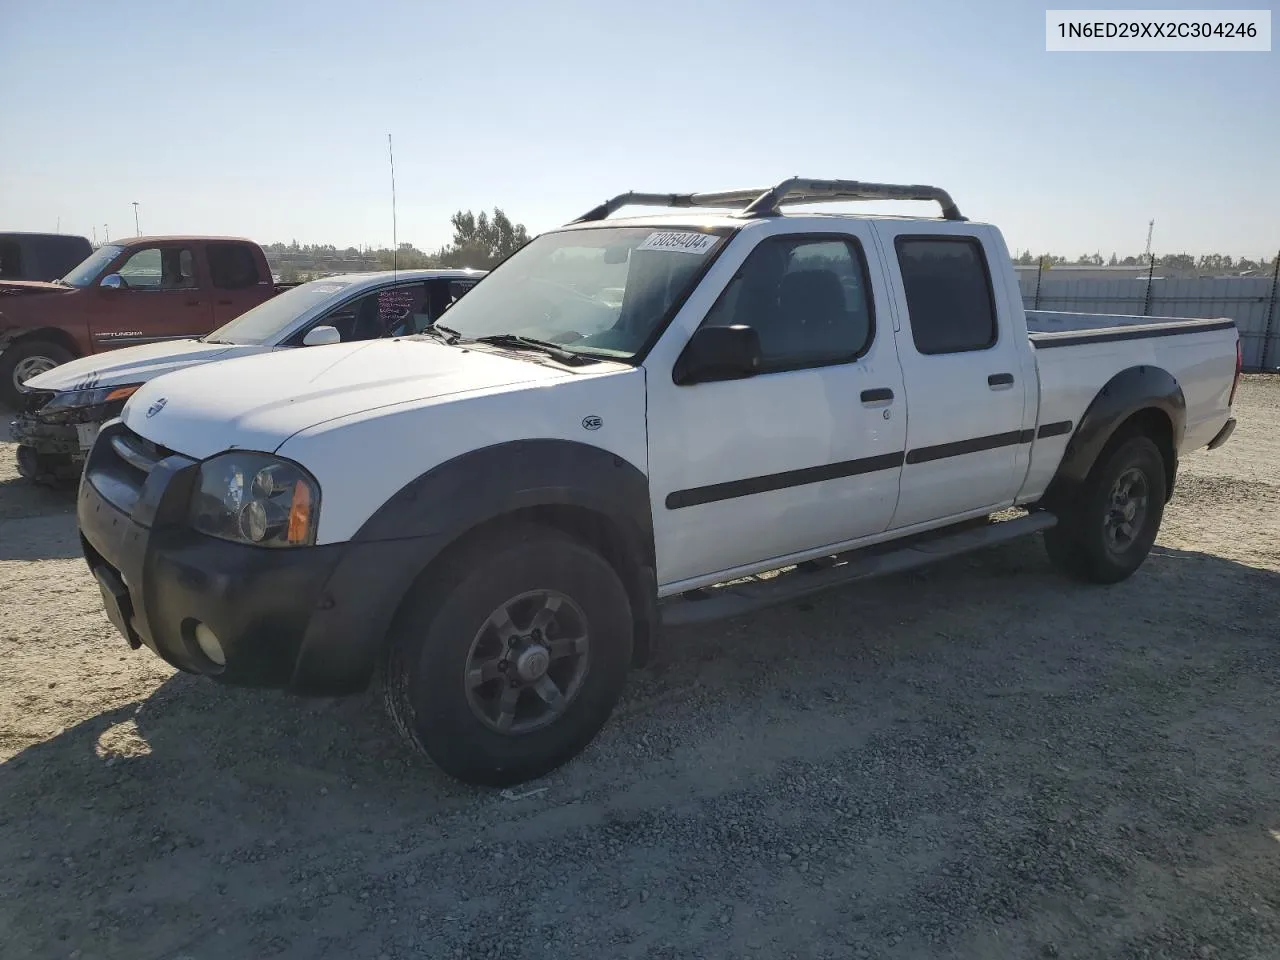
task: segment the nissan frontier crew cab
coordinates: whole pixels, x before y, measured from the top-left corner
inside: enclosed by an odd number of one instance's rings
[[[1227,441],[1240,362],[1233,322],[1025,313],[1008,252],[998,229],[966,220],[940,188],[795,179],[770,189],[714,194],[624,194],[526,245],[421,334],[231,360],[162,375],[141,387],[97,437],[81,480],[77,510],[84,551],[110,619],[134,648],[144,644],[175,667],[225,682],[325,695],[356,693],[377,677],[391,716],[410,741],[456,778],[499,785],[542,775],[580,752],[608,719],[631,665],[651,655],[661,626],[736,615],[822,589],[1042,531],[1050,559],[1073,577],[1108,585],[1130,576],[1149,554],[1183,454]],[[805,203],[885,199],[937,201],[941,219],[783,213]],[[654,218],[612,219],[628,203],[677,208]]]

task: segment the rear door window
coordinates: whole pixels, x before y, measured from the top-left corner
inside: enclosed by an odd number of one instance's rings
[[[971,237],[898,237],[896,247],[914,345],[920,354],[944,354],[986,350],[997,343],[998,331],[990,274],[980,241]]]
[[[22,247],[18,241],[12,240],[0,240],[0,280],[19,280],[24,278],[24,263]]]
[[[209,243],[207,247],[210,275],[214,286],[219,289],[231,290],[247,288],[256,285],[262,278],[259,274],[259,266],[253,250],[244,244],[232,243]]]

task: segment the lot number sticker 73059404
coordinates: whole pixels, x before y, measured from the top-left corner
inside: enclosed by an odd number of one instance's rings
[[[682,231],[663,231],[650,234],[636,249],[645,250],[680,252],[698,255],[704,254],[715,246],[718,238],[714,235]]]

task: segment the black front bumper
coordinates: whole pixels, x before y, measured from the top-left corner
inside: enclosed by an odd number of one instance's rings
[[[11,424],[14,440],[19,444],[32,447],[41,453],[82,455],[77,428],[72,424],[56,424],[43,422],[38,416],[30,414],[20,414]]]
[[[49,424],[32,415],[22,414],[11,422],[12,438],[18,445],[18,464],[20,474],[28,479],[40,481],[69,481],[78,478],[84,457],[77,427],[71,424]]]
[[[75,394],[46,391],[32,391],[24,395],[24,404],[11,424],[13,438],[26,453],[20,460],[21,473],[33,479],[77,479],[92,439],[81,435],[81,430],[91,430],[118,416],[123,406],[123,400],[84,406],[73,406]]]
[[[384,573],[403,566],[408,542],[359,543],[276,549],[244,545],[197,533],[186,524],[187,505],[200,464],[178,454],[163,455],[146,475],[121,460],[111,448],[110,438],[127,430],[117,421],[106,426],[89,455],[79,489],[78,518],[85,557],[101,587],[108,615],[133,646],[145,645],[179,670],[212,676],[227,684],[284,688],[303,694],[341,695],[367,686],[386,628],[403,592],[395,592],[398,578]],[[203,653],[195,640],[196,625],[203,624],[219,639],[226,665],[219,665]]]

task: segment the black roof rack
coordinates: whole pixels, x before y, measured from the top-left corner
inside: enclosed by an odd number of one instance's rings
[[[627,192],[616,196],[571,222],[578,223],[602,220],[624,206],[637,205],[682,208],[712,208],[719,207],[742,208],[741,217],[779,216],[781,205],[848,201],[912,200],[937,202],[941,208],[942,217],[949,220],[965,220],[946,191],[932,186],[871,183],[847,180],[824,180],[792,178],[768,189],[741,190],[716,193],[668,194]]]

